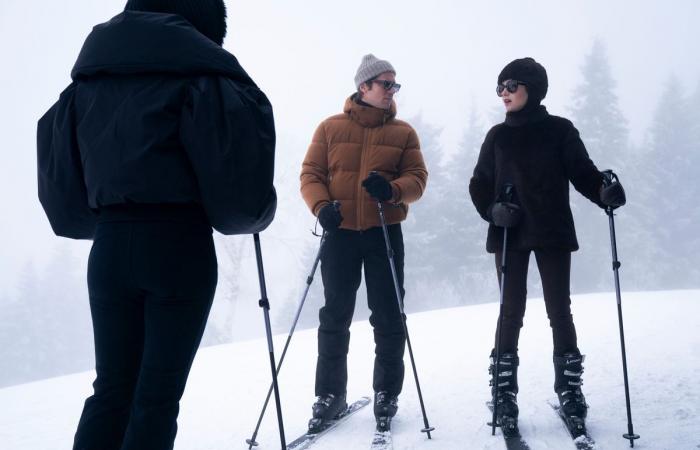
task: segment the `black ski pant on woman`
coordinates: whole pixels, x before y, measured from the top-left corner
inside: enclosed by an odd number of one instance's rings
[[[547,313],[552,330],[555,355],[562,355],[567,352],[578,352],[576,332],[570,307],[570,278],[571,252],[567,250],[551,249],[536,249],[534,252],[542,283],[544,299]],[[501,353],[517,353],[518,341],[526,306],[527,279],[530,251],[514,251],[508,250],[506,254],[506,276],[504,290],[503,317],[503,329],[500,349]],[[500,269],[502,252],[498,251],[495,258],[499,282],[501,276]],[[496,339],[499,337],[496,330]]]
[[[211,228],[200,213],[168,207],[149,209],[130,207],[102,211],[88,263],[88,285],[95,340],[96,376],[93,395],[86,400],[75,437],[74,450],[168,450],[173,448],[177,427],[179,404],[191,366],[202,336],[214,295],[217,278],[217,265]]]
[[[373,379],[374,392],[387,391],[392,395],[397,395],[401,392],[404,375],[403,357],[405,345],[405,337],[386,249],[382,228],[376,227],[363,231],[355,231],[340,229],[329,234],[322,252],[321,267],[325,298],[325,305],[319,312],[320,324],[318,331],[318,354],[315,390],[316,395],[345,393],[347,385],[347,358],[350,336],[349,329],[355,308],[356,292],[360,285],[363,265],[367,290],[368,303],[371,313],[369,321],[374,330],[375,356]],[[400,223],[388,226],[402,299],[404,294],[403,285],[404,246]]]

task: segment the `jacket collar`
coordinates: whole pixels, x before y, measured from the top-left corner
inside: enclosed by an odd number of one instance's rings
[[[95,26],[85,42],[71,73],[73,79],[86,78],[102,74],[166,73],[188,75],[221,75],[247,84],[255,85],[233,55],[197,31],[192,25],[179,15],[171,14],[134,11],[124,11],[107,22]]]
[[[537,104],[530,108],[527,107],[522,110],[512,113],[511,112],[507,113],[504,123],[508,126],[513,127],[519,127],[528,124],[538,122],[544,119],[549,115],[544,105]]]
[[[393,100],[389,109],[390,110],[385,110],[369,106],[365,106],[356,102],[356,93],[347,98],[344,107],[344,113],[349,114],[351,118],[361,126],[367,128],[379,127],[396,117],[396,104]]]

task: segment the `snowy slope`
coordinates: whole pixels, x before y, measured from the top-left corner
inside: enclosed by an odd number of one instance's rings
[[[395,449],[504,449],[501,437],[491,437],[484,402],[488,396],[487,357],[497,314],[496,303],[409,315],[408,322],[430,424],[437,427],[431,442],[420,431],[422,420],[409,364],[398,416],[394,422]],[[700,398],[697,372],[700,367],[700,333],[697,325],[700,314],[700,291],[623,293],[623,303],[635,431],[642,436],[635,449],[700,449]],[[176,450],[246,449],[245,438],[250,436],[270,378],[266,345],[262,339],[242,343],[206,348],[197,357],[181,407]],[[581,350],[587,354],[584,391],[590,405],[589,428],[602,449],[629,448],[622,436],[626,425],[615,294],[593,294],[572,297]],[[84,398],[89,394],[93,373],[83,373],[0,390],[0,449],[44,450],[69,448]],[[521,431],[533,449],[574,449],[562,426],[545,401],[552,397],[551,336],[541,299],[531,299],[521,337],[520,397]],[[296,333],[280,377],[288,442],[304,430],[313,398],[313,380],[315,364],[315,330],[308,330]],[[354,322],[352,329],[349,398],[371,394],[372,338],[368,322]],[[370,408],[365,409],[336,431],[319,440],[314,449],[368,449],[374,422]],[[258,437],[262,449],[279,449],[274,409],[269,410]],[[276,337],[277,352],[282,348],[286,335]],[[249,318],[259,321],[262,333],[262,316]]]

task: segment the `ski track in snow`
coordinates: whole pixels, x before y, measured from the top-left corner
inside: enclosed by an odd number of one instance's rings
[[[399,405],[399,412],[392,425],[394,449],[505,449],[501,436],[491,437],[488,411],[483,406],[489,395],[487,365],[499,305],[486,304],[408,315],[408,325],[430,425],[436,427],[431,441],[421,431],[423,423],[409,360],[406,354],[406,377]],[[700,366],[700,333],[696,324],[700,311],[700,290],[623,293],[622,297],[634,427],[641,436],[634,448],[659,450],[700,449],[700,392],[697,388],[697,371]],[[196,359],[181,406],[176,450],[247,449],[245,439],[251,435],[271,379],[266,341],[262,339],[201,349]],[[572,307],[578,331],[579,346],[586,355],[583,390],[590,405],[588,427],[599,449],[629,449],[629,443],[620,436],[627,431],[615,293],[572,295]],[[70,448],[84,399],[91,393],[92,371],[1,389],[0,399],[0,447],[4,450],[45,450]],[[551,333],[541,299],[530,299],[520,342],[519,399],[521,433],[533,450],[576,448],[546,401],[556,397],[552,390]],[[304,432],[312,404],[316,351],[316,330],[296,331],[279,378],[287,439],[288,443]],[[371,394],[373,343],[370,325],[365,321],[353,323],[349,362],[348,401]],[[312,449],[369,449],[375,424],[370,406],[313,445]],[[257,437],[261,450],[280,448],[273,400]],[[276,356],[281,353],[287,334],[275,336]],[[249,318],[258,321],[263,334],[262,316]],[[406,309],[410,314],[410,297]]]

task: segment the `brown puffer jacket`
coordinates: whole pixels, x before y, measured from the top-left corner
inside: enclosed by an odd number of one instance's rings
[[[367,193],[361,184],[371,171],[376,171],[392,183],[393,197],[385,205],[385,216],[387,224],[394,224],[405,220],[408,210],[407,204],[418,200],[424,192],[428,175],[423,159],[417,134],[408,123],[395,119],[396,106],[393,102],[389,111],[358,104],[353,95],[345,101],[344,113],[329,117],[318,126],[302,166],[301,179],[301,194],[315,216],[326,203],[336,200],[341,204],[340,211],[344,219],[340,227],[352,230],[364,230],[381,225],[376,203]]]

